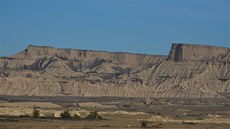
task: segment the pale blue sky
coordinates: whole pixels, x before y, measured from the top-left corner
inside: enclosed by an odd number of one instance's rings
[[[59,48],[71,48],[110,51],[141,53],[163,55],[167,55],[173,42],[180,43],[193,43],[197,44],[230,47],[230,0],[0,0],[0,56],[8,56],[16,53],[26,48],[29,44],[34,45],[51,46]]]

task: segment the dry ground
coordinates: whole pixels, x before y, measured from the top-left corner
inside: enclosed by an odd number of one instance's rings
[[[146,118],[149,116],[145,115],[130,116],[124,115],[107,115],[102,117],[106,119],[106,120],[89,121],[87,120],[64,120],[44,119],[35,119],[17,118],[5,120],[1,120],[0,123],[0,129],[140,129],[142,128],[140,122],[137,121],[137,119],[142,118]],[[156,123],[152,123],[148,125],[149,127],[147,128],[155,129],[159,128],[160,129],[229,129],[230,125],[228,124],[219,124],[207,123],[209,124],[201,123],[203,124],[176,123],[168,122],[170,123],[165,122],[161,123],[157,122]]]
[[[61,108],[61,106],[50,102],[9,102],[11,103],[7,102],[0,102],[0,107],[15,107],[26,108],[30,108],[35,106],[36,105],[37,107],[44,108]]]
[[[103,99],[93,98],[72,99],[66,98],[47,98],[45,99],[35,98],[35,100],[44,101],[40,102],[31,101],[33,98],[28,103],[28,97],[26,102],[22,100],[18,101],[15,98],[11,99],[7,98],[10,102],[4,101],[6,98],[5,96],[3,101],[0,100],[0,122],[0,129],[142,129],[141,124],[142,121],[148,121],[147,128],[152,129],[230,129],[230,110],[229,101],[223,100],[224,101],[218,100],[176,100],[160,99],[148,104],[144,104],[142,100],[131,98],[107,98]],[[35,118],[31,117],[31,113],[35,104],[44,115],[47,112],[70,110],[77,110],[81,116],[82,120],[72,119],[64,120],[60,118],[53,118],[49,116],[48,118]],[[97,110],[104,119],[102,120],[91,121],[84,119],[88,112]],[[27,113],[30,117],[20,116],[20,112],[18,116],[7,116],[6,113],[13,114],[18,110],[23,113]],[[10,111],[6,112],[7,108]]]

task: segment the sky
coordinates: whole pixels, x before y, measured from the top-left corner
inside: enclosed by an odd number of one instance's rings
[[[196,44],[227,47],[230,48],[230,0],[0,0],[0,56],[9,56],[25,49],[28,45],[51,46],[58,48],[66,48],[123,52],[139,53],[159,55],[168,55],[172,43],[183,43]]]

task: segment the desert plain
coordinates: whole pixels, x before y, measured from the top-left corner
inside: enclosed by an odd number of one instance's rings
[[[230,125],[230,101],[227,99],[195,99],[149,98],[138,98],[116,97],[39,97],[30,97],[0,96],[0,128],[3,129],[73,129],[137,129],[145,128],[160,129],[229,129]],[[104,119],[96,119],[94,120],[86,119],[86,116],[92,111],[97,111],[98,113]],[[63,118],[59,115],[66,110],[70,111],[71,118]],[[35,104],[40,113],[39,117],[33,117],[33,109]],[[74,118],[75,114],[81,118]]]

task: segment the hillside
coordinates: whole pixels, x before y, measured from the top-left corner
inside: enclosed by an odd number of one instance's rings
[[[114,52],[94,51],[88,50],[66,49],[59,49],[51,47],[31,46],[19,53],[9,57],[0,57],[0,95],[16,95],[20,96],[24,95],[31,96],[64,96],[68,95],[73,96],[110,96],[133,97],[174,97],[197,98],[206,98],[227,97],[230,93],[230,48],[184,44],[173,44],[168,56],[163,56]]]

